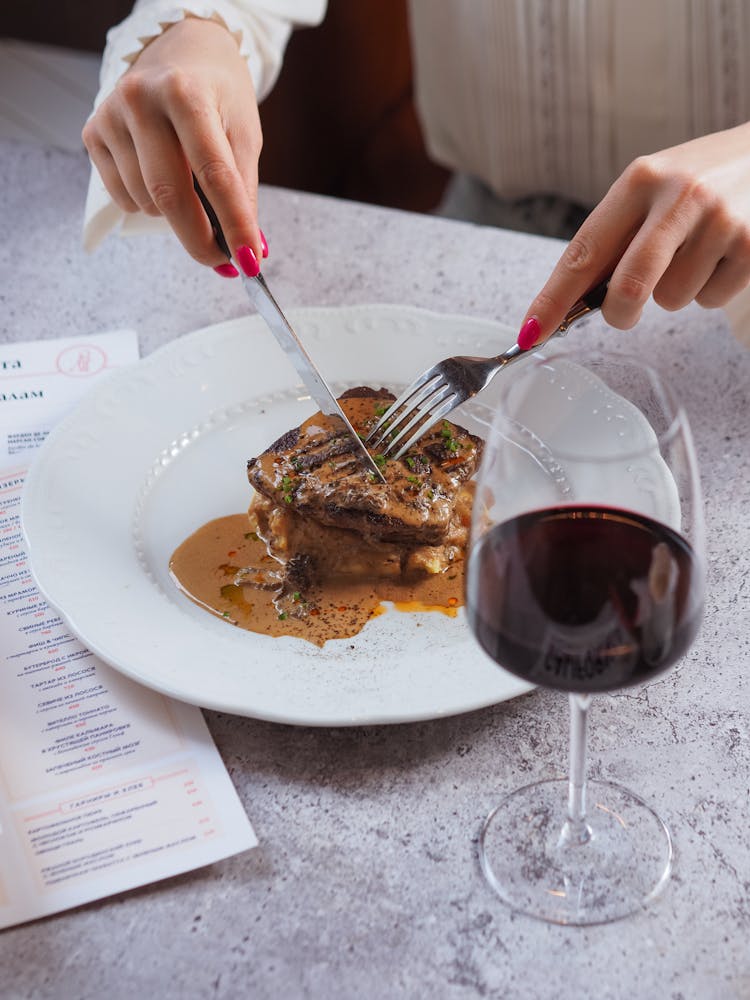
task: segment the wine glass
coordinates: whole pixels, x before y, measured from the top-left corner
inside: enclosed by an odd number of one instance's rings
[[[488,815],[479,838],[483,873],[500,897],[515,909],[550,922],[581,925],[611,922],[639,910],[657,896],[671,875],[672,839],[661,817],[637,795],[612,782],[586,780],[587,713],[592,695],[647,681],[674,665],[694,640],[702,616],[705,572],[702,501],[690,428],[676,395],[654,369],[635,358],[612,354],[579,357],[571,352],[531,356],[495,382],[473,413],[486,432],[485,450],[478,476],[467,571],[466,600],[468,620],[476,640],[497,664],[534,684],[569,692],[571,717],[569,778],[529,784],[508,794]]]

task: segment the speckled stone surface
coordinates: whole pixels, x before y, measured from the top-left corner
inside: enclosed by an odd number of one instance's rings
[[[750,707],[748,597],[750,458],[747,427],[750,389],[750,354],[735,344],[721,315],[693,308],[671,315],[650,306],[636,331],[618,335],[594,319],[576,335],[652,353],[656,366],[678,383],[690,414],[704,479],[710,559],[707,613],[700,637],[679,667],[649,686],[597,698],[591,714],[590,773],[629,785],[657,807],[673,829],[677,869],[663,896],[646,912],[616,924],[585,930],[548,926],[511,913],[493,896],[478,868],[477,841],[480,822],[505,789],[565,772],[568,716],[565,698],[541,691],[472,714],[426,723],[342,730],[298,728],[207,712],[208,724],[260,838],[260,847],[223,863],[0,934],[0,998],[280,998],[560,998],[750,998]],[[65,336],[124,326],[136,327],[144,355],[171,337],[246,311],[242,289],[192,262],[170,236],[108,241],[88,258],[78,240],[88,167],[83,157],[0,143],[0,341]],[[262,193],[262,222],[272,250],[264,271],[278,299],[286,306],[392,302],[517,322],[557,258],[561,245],[553,241],[266,188]]]

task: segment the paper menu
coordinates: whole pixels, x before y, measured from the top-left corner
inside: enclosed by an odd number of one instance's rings
[[[192,869],[254,846],[256,838],[199,710],[142,687],[103,664],[70,633],[60,616],[43,600],[31,577],[20,524],[20,502],[27,464],[51,427],[89,386],[112,368],[137,360],[136,334],[121,331],[72,340],[0,345],[0,927],[9,926]]]
[[[134,331],[116,331],[93,337],[0,345],[0,470],[7,469],[9,462],[16,464],[42,443],[48,431],[72,406],[92,383],[111,370],[137,359],[137,339]]]

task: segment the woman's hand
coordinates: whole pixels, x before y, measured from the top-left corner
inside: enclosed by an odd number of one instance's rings
[[[249,248],[253,253],[239,255],[250,268],[268,252],[257,219],[258,161],[263,141],[252,78],[233,36],[214,21],[187,18],[170,27],[146,47],[84,127],[82,139],[113,201],[126,212],[142,211],[151,216],[164,215],[187,251],[201,263],[216,267],[227,277],[237,273],[215,244],[209,221],[193,189],[193,172],[217,214],[230,249]]]
[[[708,308],[720,307],[750,283],[750,124],[700,138],[636,160],[623,173],[573,237],[546,284],[530,306],[518,340],[524,349],[548,337],[559,325],[570,308],[585,292],[612,273],[602,312],[609,325],[626,330],[636,324],[650,295],[666,310],[678,310],[693,300]]]

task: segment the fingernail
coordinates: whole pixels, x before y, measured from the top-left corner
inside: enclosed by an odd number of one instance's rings
[[[248,277],[255,277],[261,271],[256,257],[252,249],[247,246],[240,246],[235,253],[235,257],[243,271]]]
[[[539,337],[541,330],[540,324],[538,320],[535,316],[531,316],[525,322],[521,328],[517,339],[517,343],[520,348],[525,351],[531,349],[536,343]]]
[[[268,253],[269,253],[267,241],[264,234],[262,230],[259,230],[260,234],[261,240],[262,255],[264,259],[268,257]]]
[[[215,272],[225,278],[234,278],[240,275],[239,273],[232,263],[227,262],[214,267]]]

